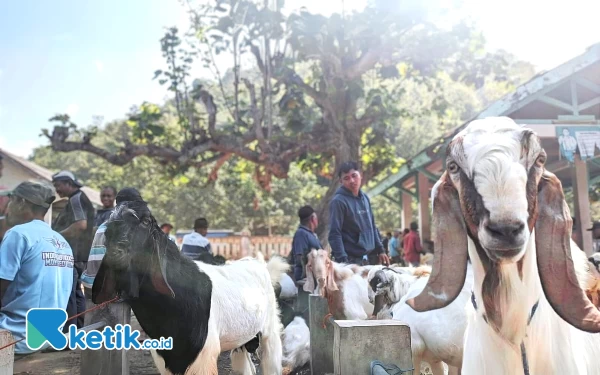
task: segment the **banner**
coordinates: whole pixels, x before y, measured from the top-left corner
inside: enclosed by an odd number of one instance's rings
[[[559,144],[561,156],[573,164],[574,160],[574,155],[578,150],[581,160],[593,159],[596,148],[600,149],[600,126],[556,126],[556,133]]]

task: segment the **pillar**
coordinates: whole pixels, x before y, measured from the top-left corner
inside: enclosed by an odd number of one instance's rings
[[[419,230],[422,244],[426,240],[431,240],[430,216],[429,203],[430,195],[429,184],[429,179],[423,174],[419,172],[417,179],[418,185],[417,183],[419,218]]]
[[[412,220],[412,196],[406,192],[402,192],[402,212],[401,229],[409,228],[409,226]]]
[[[586,162],[581,160],[579,155],[575,154],[574,164],[571,168],[574,197],[574,206],[575,210],[574,214],[577,224],[576,235],[575,237],[579,239],[578,244],[586,253],[588,256],[592,254],[592,232],[586,230],[591,227],[591,217],[589,196],[588,187],[588,174]]]

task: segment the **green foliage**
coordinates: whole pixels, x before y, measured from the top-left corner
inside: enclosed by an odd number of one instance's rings
[[[92,128],[82,134],[66,116],[52,118],[61,125],[49,136],[55,148],[72,152],[75,146],[63,147],[66,139],[93,143],[130,163],[118,168],[93,156],[76,152],[60,160],[88,177],[93,185],[111,181],[121,186],[119,178],[137,183],[162,218],[187,227],[198,213],[205,215],[217,226],[240,228],[246,225],[287,234],[296,224],[295,211],[302,201],[326,207],[328,196],[320,185],[330,183],[336,165],[348,159],[361,160],[366,181],[395,172],[408,159],[533,74],[531,65],[520,61],[504,51],[488,52],[482,34],[464,22],[441,28],[448,20],[439,11],[438,0],[408,1],[376,0],[363,11],[325,17],[302,9],[285,16],[281,11],[282,1],[267,7],[259,0],[215,0],[195,2],[186,0],[193,28],[183,34],[176,28],[168,28],[160,43],[168,69],[155,71],[154,79],[167,86],[174,97],[163,105],[146,103],[132,110],[124,124],[111,124],[104,133]],[[200,64],[213,73],[214,79],[191,82],[191,64]],[[377,217],[397,218],[398,208],[377,199]],[[55,157],[38,150],[35,157],[48,165],[61,165]],[[227,56],[234,62],[228,71],[218,64],[216,56]],[[211,178],[220,167],[221,172],[216,182]],[[117,131],[119,138],[106,136]],[[226,157],[228,161],[211,168]],[[140,155],[129,161],[128,155]]]

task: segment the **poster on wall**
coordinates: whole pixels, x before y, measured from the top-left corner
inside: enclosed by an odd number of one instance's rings
[[[561,157],[567,160],[571,163],[574,163],[574,154],[579,153],[581,160],[588,160],[593,158],[597,148],[600,149],[600,126],[556,126],[556,134],[559,144]]]

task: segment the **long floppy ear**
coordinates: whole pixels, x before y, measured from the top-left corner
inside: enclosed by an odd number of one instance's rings
[[[329,259],[328,258],[326,262],[327,270],[327,277],[326,286],[325,286],[329,293],[330,292],[337,291],[338,287],[335,281],[335,275],[334,266],[333,262]]]
[[[305,268],[306,272],[306,281],[303,287],[303,290],[309,293],[313,293],[315,289],[315,285],[314,278],[312,270],[312,257],[310,253],[309,253],[307,257],[307,260]]]
[[[99,304],[115,298],[117,296],[116,287],[116,276],[114,272],[107,263],[105,256],[102,261],[99,269],[95,277],[92,287],[92,302],[95,304]]]
[[[592,333],[600,333],[600,312],[589,300],[579,284],[571,255],[570,241],[572,226],[572,221],[569,210],[564,198],[561,182],[554,174],[545,171],[538,185],[537,207],[538,215],[535,227],[535,237],[538,269],[542,287],[548,301],[556,313],[564,320],[573,326],[581,330]]]
[[[151,276],[151,280],[154,287],[158,292],[165,295],[169,295],[173,298],[175,298],[175,294],[173,290],[168,282],[167,277],[167,247],[172,243],[170,240],[162,238],[164,239],[155,244],[155,252],[152,257],[156,257],[158,267],[153,267],[153,268],[158,268],[159,273],[153,273]]]
[[[433,220],[435,227],[435,237],[436,247],[431,275],[425,288],[418,296],[406,302],[416,311],[423,312],[445,307],[455,300],[460,293],[466,278],[468,246],[467,234],[461,209],[458,193],[451,181],[447,171],[433,187]]]

